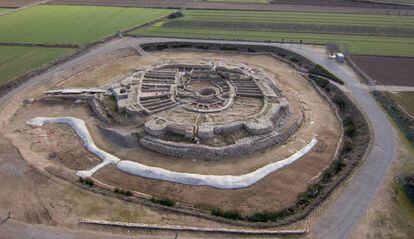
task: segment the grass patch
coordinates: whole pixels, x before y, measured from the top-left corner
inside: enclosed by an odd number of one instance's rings
[[[9,42],[51,43],[59,43],[82,44],[93,42],[115,33],[116,31],[141,25],[163,17],[173,12],[173,10],[165,9],[124,8],[118,7],[67,6],[61,5],[57,6],[49,5],[41,5],[25,9],[2,17],[0,18],[0,41]]]
[[[0,14],[6,12],[10,11],[12,9],[8,8],[0,8]]]
[[[326,78],[328,78],[342,85],[344,84],[344,82],[333,74],[318,64],[308,72],[311,74],[322,76]]]
[[[0,85],[4,84],[25,73],[30,70],[34,69],[54,60],[64,55],[72,52],[72,49],[50,48],[19,47],[0,46]]]
[[[176,204],[177,203],[173,200],[169,198],[151,198],[151,202],[159,204],[170,207],[174,207]]]

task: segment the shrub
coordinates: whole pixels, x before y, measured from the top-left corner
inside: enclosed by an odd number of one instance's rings
[[[279,52],[278,51],[277,55],[283,58],[287,57],[286,56],[286,54]]]
[[[160,198],[162,199],[155,198],[151,198],[151,202],[159,204],[170,207],[174,207],[176,203],[172,199],[168,198]]]
[[[169,19],[174,19],[179,18],[184,16],[184,14],[182,12],[178,11],[176,12],[175,12],[169,15],[168,18]]]
[[[115,188],[114,191],[116,193],[121,194],[127,196],[132,196],[133,194],[132,192],[128,190],[124,190],[119,188]]]
[[[79,177],[79,182],[80,182],[86,185],[91,187],[94,186],[94,182],[93,180],[89,178],[85,178]]]
[[[309,78],[311,78],[319,87],[324,88],[329,85],[329,80],[325,79],[315,75],[309,74]]]
[[[238,47],[237,46],[229,45],[224,45],[220,47],[220,50],[225,51],[237,51],[238,49]]]
[[[344,84],[344,82],[333,74],[318,64],[308,72],[311,74],[322,76],[332,80],[342,85]]]
[[[243,218],[240,212],[236,210],[230,210],[226,211],[216,208],[211,210],[211,214],[215,216],[220,217],[226,218],[234,220],[239,220],[243,219]]]
[[[205,50],[209,49],[209,45],[207,44],[200,44],[196,45],[196,48],[200,49]]]
[[[343,155],[348,153],[352,151],[353,151],[354,147],[353,143],[351,141],[348,140],[344,141],[344,142],[341,153]]]
[[[343,160],[339,159],[338,159],[334,161],[332,165],[332,168],[334,172],[334,174],[336,174],[342,170],[346,165]]]
[[[333,103],[335,103],[340,109],[344,110],[346,106],[346,102],[345,101],[342,97],[338,96],[336,96],[332,99]]]
[[[403,176],[401,182],[402,188],[404,192],[407,196],[412,204],[414,205],[414,174],[406,176]]]
[[[344,134],[349,137],[355,136],[354,135],[355,133],[357,128],[352,118],[348,117],[345,117],[343,121],[344,130]]]

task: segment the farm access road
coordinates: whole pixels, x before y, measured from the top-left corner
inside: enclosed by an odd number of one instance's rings
[[[127,47],[138,47],[142,43],[178,41],[234,44],[250,44],[280,47],[300,54],[312,61],[323,66],[343,80],[345,84],[344,88],[346,92],[354,101],[367,118],[373,132],[372,146],[371,150],[356,171],[351,179],[346,182],[333,200],[326,206],[310,228],[309,238],[333,239],[338,238],[349,238],[353,232],[359,220],[363,216],[375,194],[382,184],[393,161],[397,156],[396,150],[397,144],[395,131],[382,110],[372,97],[368,89],[361,84],[359,76],[347,64],[339,64],[328,58],[323,48],[319,47],[289,44],[256,42],[230,41],[189,39],[157,38],[125,38],[120,40],[113,41],[93,49],[73,60],[63,64],[68,65],[82,62],[97,54]],[[35,77],[0,99],[0,111],[11,96],[22,93],[53,79],[53,74],[59,71],[60,65],[41,76]],[[63,229],[60,231],[69,237],[73,233]],[[0,226],[0,234],[6,228],[7,224]],[[30,225],[23,225],[27,227],[33,227],[33,230],[39,230]],[[50,228],[52,235],[52,231],[56,232],[57,228]],[[43,227],[42,231],[46,232],[48,227]],[[94,239],[94,232],[89,235]],[[25,231],[30,234],[30,228]],[[83,237],[89,234],[83,232]],[[18,237],[18,230],[14,231]]]

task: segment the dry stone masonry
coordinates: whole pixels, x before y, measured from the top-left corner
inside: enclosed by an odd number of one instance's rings
[[[46,92],[46,97],[56,98],[71,98],[88,102],[99,118],[109,124],[118,127],[122,125],[126,126],[135,124],[140,130],[139,137],[131,137],[137,132],[129,134],[116,134],[116,130],[105,127],[113,135],[117,135],[117,141],[122,142],[118,137],[129,137],[124,142],[129,142],[134,139],[145,148],[165,154],[180,157],[192,157],[217,160],[227,157],[241,156],[283,142],[298,129],[303,119],[303,113],[297,108],[291,107],[289,100],[284,96],[283,91],[275,78],[258,68],[253,68],[241,63],[217,61],[219,62],[202,62],[197,64],[184,62],[162,62],[143,70],[139,70],[101,89],[67,89],[55,90]]]

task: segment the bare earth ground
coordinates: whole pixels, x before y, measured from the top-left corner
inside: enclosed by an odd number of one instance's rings
[[[44,0],[0,0],[0,7],[11,8],[19,8],[28,5],[43,1]]]
[[[351,57],[355,64],[365,73],[370,77],[379,85],[409,86],[414,86],[414,82],[412,78],[414,74],[414,67],[408,67],[414,65],[414,57],[394,57],[380,56],[358,55],[352,55]]]
[[[145,149],[127,150],[103,139],[95,125],[97,121],[87,106],[74,106],[70,103],[37,103],[23,108],[17,112],[12,120],[7,126],[8,135],[18,147],[30,163],[41,169],[56,167],[74,176],[75,171],[60,166],[62,165],[74,169],[91,166],[99,162],[93,156],[87,154],[71,133],[70,138],[62,137],[61,133],[72,132],[66,127],[54,125],[43,128],[33,129],[26,125],[24,121],[37,116],[73,116],[86,120],[89,128],[98,146],[125,159],[137,161],[148,165],[161,167],[171,170],[207,174],[241,174],[250,172],[264,165],[287,157],[308,143],[316,135],[320,143],[316,149],[294,164],[269,176],[252,187],[238,190],[221,190],[204,187],[194,187],[131,176],[121,172],[112,167],[104,168],[95,175],[99,181],[127,189],[139,191],[158,197],[170,197],[182,202],[184,206],[219,207],[227,209],[236,208],[247,214],[266,209],[280,209],[293,203],[299,193],[304,191],[309,183],[331,162],[340,134],[338,121],[327,102],[317,93],[306,79],[292,73],[292,69],[268,56],[233,54],[190,52],[179,53],[175,52],[154,53],[144,58],[133,55],[126,49],[121,53],[107,54],[81,66],[83,70],[76,74],[80,70],[75,67],[55,75],[58,87],[89,86],[96,86],[108,83],[110,79],[131,72],[136,65],[140,67],[173,57],[174,59],[193,60],[200,58],[213,59],[224,57],[259,66],[271,73],[281,82],[291,100],[297,99],[304,109],[306,119],[303,125],[291,140],[279,147],[274,147],[245,157],[223,160],[218,163],[213,161],[199,161],[188,159],[180,159],[159,154]],[[56,87],[54,84],[43,87],[26,97],[38,97],[44,90]],[[70,161],[69,157],[87,156],[88,162]],[[72,149],[79,148],[80,152],[63,150],[69,144]],[[55,152],[63,159],[50,158],[50,154]],[[122,59],[113,56],[126,56]]]
[[[62,4],[85,5],[111,6],[134,7],[176,8],[177,9],[214,9],[237,10],[286,11],[311,12],[329,12],[352,13],[388,14],[405,15],[414,15],[414,9],[406,6],[399,6],[379,4],[374,3],[338,1],[323,1],[322,5],[311,3],[313,4],[308,4],[306,0],[301,2],[295,1],[295,3],[291,4],[284,2],[280,4],[265,4],[230,2],[213,2],[184,0],[53,0],[48,3],[51,4]]]
[[[69,183],[56,178],[50,178],[40,173],[35,169],[26,163],[17,150],[4,137],[0,137],[0,170],[2,177],[2,183],[0,193],[0,212],[1,218],[5,217],[8,211],[12,211],[13,219],[36,224],[56,225],[67,226],[73,228],[78,228],[77,220],[80,218],[90,218],[125,221],[150,223],[173,224],[207,226],[218,226],[221,224],[197,218],[158,211],[135,203],[130,203],[110,197],[106,197],[87,191],[80,189]],[[2,233],[2,228],[6,225],[0,225],[0,239],[8,235]]]

